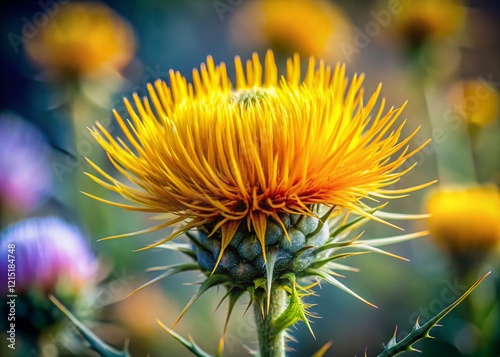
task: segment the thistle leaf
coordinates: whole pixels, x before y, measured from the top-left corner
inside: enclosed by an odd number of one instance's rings
[[[190,246],[187,244],[180,243],[174,242],[168,242],[164,244],[163,244],[157,247],[159,248],[176,251],[180,252],[188,256],[194,260],[196,260],[196,252],[192,250]]]
[[[335,206],[333,206],[321,217],[320,217],[318,225],[316,229],[312,232],[307,235],[307,239],[308,238],[312,237],[318,234],[322,229],[324,225],[328,220],[332,213],[335,208]]]
[[[190,336],[189,340],[188,340],[184,338],[166,326],[159,320],[157,320],[157,323],[167,332],[178,341],[194,354],[195,356],[200,357],[214,357],[201,349],[194,341]]]
[[[233,288],[229,290],[228,294],[229,298],[229,302],[227,314],[225,322],[222,336],[220,341],[219,346],[218,352],[216,357],[222,356],[225,338],[229,321],[234,307],[239,299],[245,292],[246,291],[238,288]]]
[[[343,253],[330,256],[327,258],[313,262],[310,266],[311,269],[315,269],[319,268],[332,261],[338,259],[340,259],[352,256],[363,255],[368,253],[370,252],[350,252],[346,253]]]
[[[364,240],[363,241],[358,242],[362,244],[366,244],[372,247],[379,247],[399,243],[411,240],[425,236],[429,234],[428,230],[418,232],[407,234],[392,237],[378,238]]]
[[[193,245],[196,246],[197,249],[205,250],[206,251],[210,251],[210,248],[202,244],[193,234],[189,232],[185,232],[185,234]]]
[[[360,216],[351,221],[344,224],[343,224],[336,229],[332,232],[330,234],[330,239],[334,239],[338,236],[347,231],[351,231],[358,227],[362,225],[362,223],[368,221],[369,219],[365,217],[361,216]]]
[[[366,250],[370,252],[374,252],[375,253],[384,255],[401,260],[405,261],[409,261],[408,259],[403,257],[386,251],[378,248],[373,247],[367,244],[360,244],[355,247],[356,248]]]
[[[330,238],[333,239],[345,232],[352,231],[357,228],[359,227],[369,220],[369,218],[365,216],[360,216],[356,218],[339,226],[339,227],[330,233]],[[378,207],[373,208],[371,207],[366,207],[367,213],[372,214],[375,216],[375,214],[379,209],[383,208],[386,204],[385,204]]]
[[[373,215],[379,218],[382,218],[394,220],[412,220],[425,219],[429,218],[430,214],[402,214],[387,212],[382,211],[378,211],[373,214]]]
[[[410,334],[403,338],[401,341],[397,342],[395,337],[396,333],[387,344],[384,350],[376,357],[389,357],[398,355],[401,353],[409,351],[418,351],[413,348],[413,344],[425,338],[432,338],[429,333],[445,316],[457,306],[490,274],[490,272],[488,272],[477,281],[463,294],[454,302],[440,312],[420,327],[418,318]]]
[[[129,353],[126,345],[123,351],[117,350],[104,342],[96,335],[89,329],[84,325],[56,298],[50,294],[49,298],[66,316],[75,326],[77,329],[88,342],[90,345],[90,347],[103,357],[130,357]]]
[[[273,322],[273,326],[276,331],[282,331],[293,325],[300,320],[304,322],[313,336],[314,334],[307,318],[308,315],[311,316],[311,314],[307,312],[307,308],[311,306],[303,302],[301,297],[297,290],[297,285],[295,277],[293,274],[287,274],[287,277],[290,281],[291,285],[290,298],[288,304],[286,308]]]
[[[161,269],[166,271],[155,278],[142,285],[136,289],[127,296],[128,297],[157,282],[158,281],[181,272],[199,270],[199,265],[195,263],[183,263],[183,264],[161,267]]]
[[[250,287],[247,288],[247,293],[248,291],[249,297],[250,297],[249,302],[243,314],[244,316],[248,311],[249,309],[252,305],[255,300],[255,288],[250,286]]]
[[[222,285],[228,282],[229,278],[227,276],[219,274],[214,274],[207,277],[205,281],[200,286],[195,294],[188,303],[173,324],[171,328],[175,327],[175,326],[185,314],[198,298],[211,288],[218,285]]]
[[[354,238],[348,241],[340,242],[334,242],[325,244],[315,249],[315,252],[318,253],[327,250],[332,249],[336,249],[345,247],[354,246],[357,244],[356,240],[361,237],[363,233],[363,232]]]
[[[346,271],[357,272],[361,271],[357,268],[342,264],[335,262],[329,262],[327,265],[328,268],[334,270],[339,270]]]
[[[371,303],[360,296],[347,287],[339,281],[332,276],[331,272],[323,267],[318,269],[308,269],[306,272],[310,275],[319,277],[325,280],[332,285],[337,287],[351,295],[361,301],[377,309],[377,306]]]

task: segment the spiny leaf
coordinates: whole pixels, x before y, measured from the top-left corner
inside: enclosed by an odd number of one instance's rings
[[[369,221],[369,219],[365,217],[361,216],[353,220],[342,225],[330,233],[330,238],[334,239],[343,233],[348,230],[353,230],[357,227],[362,225],[360,224],[364,222],[365,221]]]
[[[399,243],[407,241],[428,235],[430,233],[427,231],[418,232],[391,237],[379,238],[370,239],[358,242],[360,243],[368,245],[372,247],[378,247],[393,244]]]
[[[249,302],[243,314],[244,315],[246,314],[252,305],[255,300],[255,288],[251,286],[247,288],[247,292],[249,293],[249,298],[250,296]]]
[[[153,284],[158,281],[181,272],[195,270],[199,270],[199,265],[196,263],[183,263],[185,264],[174,265],[161,268],[166,269],[166,271],[160,275],[137,288],[126,297],[128,297],[149,286]]]
[[[368,218],[364,216],[359,216],[351,221],[341,225],[337,229],[330,233],[330,237],[334,239],[336,237],[347,230],[353,230],[358,227],[362,225],[363,222],[369,221],[369,218]],[[378,207],[372,208],[368,208],[367,206],[367,213],[372,214],[373,214],[378,210],[384,207],[387,204],[385,204]]]
[[[162,266],[158,266],[150,267],[146,269],[146,272],[158,271],[175,270],[178,274],[178,272],[182,272],[186,270],[199,270],[199,266],[195,263],[184,263],[180,264]]]
[[[411,220],[426,219],[430,217],[430,215],[428,214],[402,214],[387,212],[382,211],[378,211],[373,214],[373,215],[377,217],[382,218],[394,220]]]
[[[253,280],[255,289],[263,288],[265,289],[267,285],[267,279],[263,277],[261,278],[257,278]]]
[[[191,242],[192,243],[196,246],[197,249],[200,249],[204,251],[210,251],[210,248],[202,244],[194,235],[189,232],[185,232],[185,234]]]
[[[295,253],[295,257],[298,258],[304,254],[305,254],[316,248],[315,246],[305,246],[301,248],[296,252]]]
[[[103,342],[100,338],[84,325],[56,298],[50,294],[49,298],[67,317],[75,326],[82,335],[88,342],[91,348],[95,350],[99,354],[103,357],[130,357],[129,353],[126,345],[123,351],[119,351]]]
[[[334,242],[325,244],[315,249],[315,252],[318,253],[326,250],[346,247],[354,245],[354,247],[357,243],[358,242],[354,242],[363,234],[363,232],[359,234],[359,235],[352,239],[348,241],[340,242]]]
[[[489,272],[484,275],[476,282],[463,294],[454,302],[440,312],[424,324],[425,325],[419,326],[418,318],[411,333],[398,342],[396,342],[395,335],[389,342],[381,353],[377,357],[391,357],[407,351],[417,351],[413,348],[413,344],[425,338],[431,338],[430,333],[431,329],[435,327],[438,323],[441,320],[458,305],[488,276],[491,273]]]
[[[310,268],[314,269],[319,268],[330,262],[334,260],[348,257],[353,256],[361,255],[369,253],[370,252],[346,252],[348,253],[343,253],[330,256],[324,259],[313,262],[310,266]]]
[[[215,356],[209,354],[201,349],[193,340],[191,337],[187,340],[172,330],[167,327],[159,320],[157,320],[157,323],[167,332],[178,341],[194,354],[195,356],[200,357],[213,357]]]
[[[367,244],[360,244],[356,246],[353,248],[361,249],[380,254],[405,261],[409,261],[408,259],[403,257],[386,251],[378,248],[376,248]]]
[[[195,260],[197,259],[196,252],[187,244],[180,243],[174,242],[169,242],[156,247],[180,252],[186,255]]]
[[[229,302],[227,314],[222,336],[220,340],[219,345],[218,352],[216,357],[221,357],[223,352],[224,343],[228,325],[234,307],[239,299],[245,292],[245,290],[237,288],[233,288],[229,290]]]
[[[317,276],[325,280],[332,285],[337,287],[355,297],[361,301],[373,307],[377,308],[377,306],[371,303],[352,291],[347,287],[332,276],[328,269],[323,268],[316,269],[309,269],[305,272],[312,276]]]
[[[332,206],[319,220],[318,225],[315,230],[307,235],[306,238],[314,237],[316,235],[322,230],[324,225],[328,220],[328,219],[335,208],[337,206]]]
[[[307,308],[312,306],[304,303],[300,295],[297,291],[297,284],[295,278],[293,274],[286,274],[286,276],[290,281],[291,285],[290,298],[288,304],[286,308],[273,322],[273,328],[277,331],[282,331],[295,324],[297,321],[302,320],[307,326],[313,336],[314,334],[307,318],[307,315],[312,316],[307,312]]]
[[[391,339],[390,339],[385,347],[387,348],[391,348],[397,344],[397,325],[394,332],[394,333]],[[416,323],[418,326],[418,319]]]
[[[200,286],[195,294],[188,303],[179,316],[172,325],[172,329],[176,325],[188,310],[200,296],[212,287],[217,285],[221,285],[228,282],[229,278],[227,276],[219,274],[214,274],[207,277],[205,281]]]
[[[342,264],[335,262],[330,262],[325,266],[328,268],[334,270],[339,270],[355,272],[359,272],[360,270],[361,269],[357,268]]]

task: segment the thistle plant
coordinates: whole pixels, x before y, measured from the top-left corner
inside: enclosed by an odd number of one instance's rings
[[[0,263],[0,268],[3,274],[0,278],[2,298],[2,312],[7,318],[12,301],[17,310],[14,319],[5,319],[0,325],[2,330],[14,329],[13,345],[15,348],[15,330],[19,335],[20,341],[18,350],[6,355],[13,356],[24,356],[37,354],[43,350],[44,340],[50,332],[60,331],[60,323],[63,318],[61,313],[46,297],[51,294],[56,294],[66,304],[72,308],[78,307],[81,316],[91,310],[90,303],[85,302],[82,296],[94,296],[98,272],[98,262],[87,243],[85,235],[75,226],[57,217],[36,217],[22,220],[0,231],[0,248],[9,253],[9,258]],[[67,349],[68,345],[64,341],[56,348],[60,351]],[[15,273],[15,283],[12,285],[12,272]],[[72,336],[68,335],[70,341]]]
[[[31,212],[38,207],[50,190],[52,183],[50,172],[47,168],[49,148],[44,137],[35,127],[14,114],[8,113],[0,113],[0,140],[2,144],[0,151],[0,227],[4,227],[11,221],[15,221],[18,217]],[[36,181],[30,180],[34,176],[38,177]]]
[[[90,164],[101,177],[88,173],[89,177],[102,186],[120,195],[131,203],[115,202],[86,193],[96,200],[129,210],[156,213],[161,223],[148,229],[104,238],[113,239],[173,228],[168,236],[143,248],[163,248],[177,251],[188,256],[193,262],[154,268],[163,272],[148,284],[184,271],[200,271],[204,279],[198,290],[174,325],[197,299],[210,288],[220,285],[226,289],[229,302],[228,319],[239,297],[249,294],[256,322],[260,356],[284,356],[289,327],[301,321],[308,325],[313,314],[306,300],[318,283],[325,281],[370,304],[338,280],[339,271],[354,269],[338,262],[340,258],[372,252],[395,256],[380,247],[424,236],[426,231],[366,240],[353,232],[369,220],[398,228],[396,221],[425,218],[425,215],[408,215],[384,212],[385,200],[398,198],[427,186],[433,182],[394,190],[393,185],[414,166],[404,169],[403,164],[424,146],[410,148],[410,141],[418,131],[417,127],[406,137],[403,132],[404,122],[397,122],[404,107],[386,109],[385,99],[379,101],[380,87],[364,101],[363,75],[347,79],[343,64],[332,68],[310,57],[304,78],[298,54],[288,60],[285,75],[279,76],[272,52],[267,51],[263,66],[257,53],[244,65],[239,57],[235,58],[235,86],[230,80],[224,63],[216,65],[211,57],[198,69],[193,70],[191,84],[178,72],[170,71],[170,85],[160,81],[148,85],[149,99],[133,96],[133,104],[125,98],[129,119],[125,120],[117,111],[113,112],[124,136],[115,138],[99,122],[91,130],[92,135],[106,152],[111,163],[128,182],[115,178],[89,159]],[[166,328],[197,355],[205,355],[194,342],[187,341]],[[224,338],[218,346],[221,355]]]

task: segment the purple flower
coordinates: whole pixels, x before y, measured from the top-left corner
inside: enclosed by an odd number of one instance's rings
[[[71,225],[57,217],[44,217],[42,218],[32,218],[21,221],[5,229],[0,235],[0,251],[2,271],[0,292],[7,290],[8,254],[15,256],[15,293],[20,293],[35,287],[46,293],[54,292],[55,288],[63,288],[76,293],[94,278],[97,270],[97,262],[80,230],[75,226]],[[15,247],[13,254],[8,253],[13,243]]]
[[[0,200],[25,212],[34,208],[40,199],[50,188],[52,179],[48,159],[48,153],[49,149],[44,137],[34,126],[12,114],[0,114]]]

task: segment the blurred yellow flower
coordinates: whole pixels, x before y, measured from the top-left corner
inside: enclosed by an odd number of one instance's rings
[[[25,46],[29,58],[37,65],[42,68],[64,77],[78,75],[83,75],[98,69],[104,69],[119,70],[129,63],[135,52],[135,37],[132,29],[126,21],[104,4],[88,2],[84,3],[73,2],[61,7],[59,12],[45,26],[41,27],[36,36],[27,42]]]
[[[446,250],[453,253],[462,253],[487,251],[500,243],[500,193],[497,187],[491,186],[484,186],[480,187],[456,188],[445,188],[436,190],[430,195],[427,205],[430,216],[428,222],[432,238],[442,247]]]
[[[232,19],[232,34],[236,44],[242,44],[248,47],[270,47],[287,55],[297,52],[302,55],[320,57],[330,60],[338,58],[339,50],[339,43],[343,40],[349,40],[352,26],[345,14],[336,6],[329,1],[317,0],[258,0],[244,3]]]
[[[396,28],[402,37],[412,46],[419,46],[427,40],[431,38],[440,38],[454,36],[464,23],[466,10],[461,1],[457,0],[414,0],[412,1],[406,1],[402,3],[401,10],[395,18],[395,24]]]
[[[500,105],[500,95],[497,90],[487,83],[488,82],[477,80],[470,80],[463,83],[462,100],[464,110],[468,123],[475,124],[481,126],[486,126],[493,123],[498,118]]]
[[[104,180],[88,174],[96,182],[137,205],[116,203],[88,194],[97,200],[131,210],[171,214],[164,223],[142,232],[148,232],[184,223],[168,237],[150,246],[157,246],[193,228],[202,228],[212,234],[220,230],[222,238],[219,260],[240,225],[255,233],[265,255],[265,235],[268,218],[273,219],[286,231],[281,214],[295,214],[315,217],[314,208],[319,205],[342,208],[379,221],[367,211],[361,199],[396,198],[405,193],[417,190],[425,185],[400,190],[387,188],[412,168],[399,170],[402,164],[424,146],[410,151],[407,145],[419,129],[402,139],[404,123],[394,125],[403,108],[385,110],[385,100],[377,105],[380,87],[365,102],[362,76],[354,75],[349,86],[344,66],[330,67],[311,58],[303,81],[298,54],[288,60],[286,76],[279,76],[272,52],[268,50],[263,68],[257,54],[246,62],[246,73],[239,57],[235,58],[236,84],[234,88],[228,77],[225,64],[216,65],[210,56],[199,70],[194,70],[192,85],[178,72],[170,71],[170,88],[162,80],[148,86],[152,107],[147,97],[142,101],[134,94],[135,109],[125,100],[131,121],[126,121],[115,111],[115,116],[127,140],[113,138],[99,122],[91,133],[106,152],[113,165],[137,187],[133,187],[119,181],[91,162],[92,166],[103,176]]]

